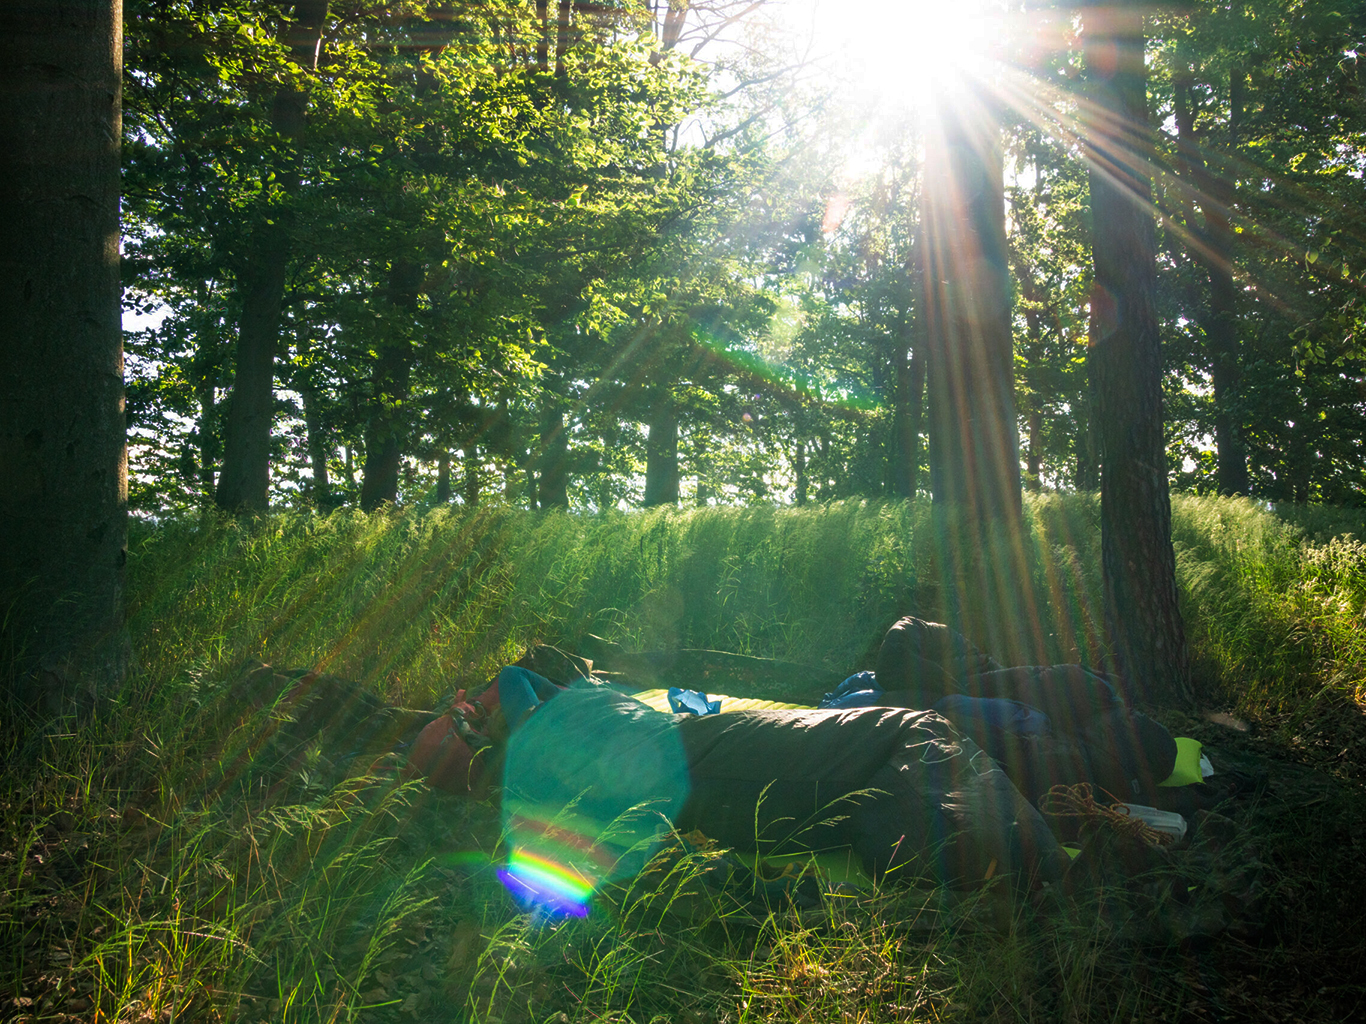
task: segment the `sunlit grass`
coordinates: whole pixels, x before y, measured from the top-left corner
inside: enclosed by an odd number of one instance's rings
[[[1131,927],[1109,913],[1052,911],[997,898],[900,887],[832,901],[812,912],[742,907],[700,883],[705,856],[681,854],[635,884],[599,896],[586,919],[550,923],[515,906],[495,874],[507,850],[496,809],[401,782],[394,758],[344,760],[324,744],[271,745],[293,712],[287,703],[256,708],[233,698],[233,669],[250,656],[293,667],[321,666],[393,702],[423,708],[458,686],[479,685],[534,640],[570,644],[590,631],[637,648],[688,646],[734,650],[851,671],[861,666],[889,621],[908,610],[936,617],[939,591],[929,505],[849,502],[806,509],[712,509],[587,517],[486,508],[466,517],[453,512],[279,517],[255,529],[217,521],[169,523],[135,538],[130,567],[132,625],[140,666],[113,714],[65,731],[4,736],[5,786],[0,802],[0,990],[8,1013],[85,1020],[355,1020],[698,1021],[1150,1019],[1181,1004],[1181,979],[1133,972]],[[1314,712],[1351,706],[1362,680],[1366,555],[1356,517],[1316,509],[1274,514],[1245,500],[1176,498],[1173,525],[1191,648],[1210,698],[1289,734]],[[1098,506],[1089,495],[1027,498],[1029,594],[1037,633],[1020,644],[1050,661],[1090,657],[1099,650]],[[1279,887],[1301,907],[1336,904],[1337,868],[1302,825],[1330,831],[1353,813],[1344,798],[1326,795],[1276,841]],[[1332,938],[1329,917],[1308,911],[1291,923],[1309,946]]]

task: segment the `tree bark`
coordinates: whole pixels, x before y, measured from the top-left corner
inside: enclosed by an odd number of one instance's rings
[[[1156,303],[1156,254],[1149,168],[1154,155],[1148,120],[1142,8],[1129,0],[1124,5],[1086,10],[1085,37],[1089,85],[1085,149],[1089,165],[1093,224],[1095,346],[1097,414],[1102,461],[1102,561],[1106,622],[1120,670],[1133,696],[1146,703],[1193,703],[1183,624],[1178,605],[1162,416],[1161,355]]]
[[[192,381],[199,409],[199,415],[194,434],[198,449],[198,486],[203,500],[206,504],[214,501],[217,461],[219,453],[217,390],[222,371],[219,332],[219,318],[212,306],[208,282],[203,282],[198,289],[201,309],[204,310],[205,321],[197,341],[197,350],[191,365]]]
[[[119,174],[122,23],[120,0],[73,0],[60,4],[13,0],[0,6],[0,179],[0,434],[0,627],[5,658],[13,662],[0,672],[21,700],[42,705],[49,715],[90,707],[121,681],[131,658],[123,621],[127,526],[127,478],[119,269]]]
[[[480,495],[479,461],[478,447],[470,445],[463,452],[463,484],[462,495],[465,505],[469,508],[473,508],[478,504]]]
[[[542,411],[540,453],[538,460],[537,501],[541,509],[568,508],[568,468],[567,464],[568,442],[563,414],[560,410],[548,405]]]
[[[452,491],[451,487],[450,454],[449,450],[443,448],[438,456],[437,488],[435,497],[437,505],[444,505],[449,504]]]
[[[984,91],[965,86],[945,92],[927,134],[921,223],[925,241],[923,281],[929,409],[931,479],[938,562],[947,622],[985,648],[1013,657],[1026,646],[1035,626],[1026,603],[1019,445],[1013,390],[1013,351],[1010,310],[1011,294],[1004,221],[1004,194],[999,126]]]
[[[1009,276],[1006,249],[1001,151],[996,120],[981,97],[966,89],[952,110],[943,104],[927,138],[922,230],[925,234],[925,293],[931,445],[931,479],[935,503],[956,506],[972,522],[1019,518],[1021,506],[1018,429],[1015,418]]]
[[[386,338],[381,346],[376,366],[366,433],[366,459],[363,473],[360,502],[363,511],[372,512],[384,505],[397,503],[400,470],[406,439],[406,418],[404,406],[409,396],[413,351],[410,333],[414,328],[413,317],[416,313],[422,276],[422,267],[410,261],[396,260],[390,270],[389,301],[397,315],[394,327],[399,336]]]
[[[280,316],[289,266],[293,253],[291,216],[284,209],[256,229],[248,253],[239,261],[238,274],[241,304],[235,376],[225,431],[224,457],[216,498],[219,508],[236,513],[261,514],[268,510],[270,441],[274,412],[274,360],[279,347]],[[302,67],[316,69],[320,43],[327,15],[328,0],[297,0],[286,36],[292,59]],[[271,126],[293,149],[304,132],[307,94],[286,86],[275,92]],[[296,156],[290,153],[276,173],[287,198],[297,192],[300,182]]]
[[[549,49],[549,33],[548,4],[547,0],[536,0],[536,14],[539,31],[536,48],[536,64],[537,70],[544,72],[548,70]]]
[[[648,428],[646,477],[643,503],[645,507],[677,504],[679,496],[678,429],[677,411],[669,394],[660,394],[652,404]]]
[[[924,359],[916,353],[908,331],[905,344],[897,350],[895,372],[895,399],[893,416],[894,450],[893,481],[896,497],[911,499],[917,492],[921,414],[925,377]]]
[[[315,507],[320,511],[327,512],[333,507],[328,465],[330,450],[328,431],[322,414],[323,404],[321,390],[315,382],[315,372],[308,359],[312,347],[307,327],[302,327],[298,330],[296,349],[300,362],[298,390],[302,400],[312,480],[310,491]]]
[[[1182,168],[1194,192],[1204,225],[1199,229],[1190,224],[1196,241],[1192,249],[1196,262],[1204,269],[1208,283],[1208,302],[1201,324],[1210,361],[1214,401],[1218,488],[1223,495],[1251,493],[1239,403],[1242,376],[1238,332],[1237,288],[1233,278],[1234,234],[1230,218],[1230,186],[1210,172],[1197,140],[1194,109],[1191,103],[1192,82],[1183,76],[1174,82],[1178,147]],[[1236,144],[1241,101],[1238,88],[1240,73],[1235,71],[1231,77],[1229,132],[1230,146]]]
[[[270,439],[275,407],[274,384],[275,355],[279,345],[279,321],[287,271],[288,254],[282,239],[275,239],[260,255],[258,264],[245,266],[238,275],[242,307],[236,351],[236,363],[225,428],[224,457],[216,492],[216,503],[221,509],[237,513],[264,513],[268,508]]]
[[[558,7],[558,15],[557,34],[555,52],[555,73],[557,77],[563,77],[566,73],[564,58],[572,42],[571,29],[571,18],[573,6],[572,0],[559,0]]]
[[[1097,315],[1099,303],[1094,299],[1094,289],[1088,319],[1088,337],[1086,361],[1086,391],[1075,411],[1077,424],[1074,485],[1080,491],[1090,492],[1099,490],[1101,467],[1096,417],[1098,374],[1096,342],[1099,330]]]

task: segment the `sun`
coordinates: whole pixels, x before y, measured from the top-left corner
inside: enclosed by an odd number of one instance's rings
[[[1008,32],[1008,6],[1001,0],[790,0],[794,27],[808,24],[814,52],[829,63],[831,76],[883,106],[924,108],[975,81],[988,81],[995,73]]]

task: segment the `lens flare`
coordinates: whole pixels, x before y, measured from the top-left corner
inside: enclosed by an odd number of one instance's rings
[[[569,916],[584,917],[588,912],[589,901],[596,886],[595,880],[589,878],[574,868],[524,850],[516,850],[510,856],[506,867],[499,870],[498,876],[508,890],[521,902],[529,902],[544,910]]]

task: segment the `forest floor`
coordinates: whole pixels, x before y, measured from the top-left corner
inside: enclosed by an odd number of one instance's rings
[[[907,887],[827,897],[816,907],[766,906],[717,894],[673,862],[659,884],[599,894],[587,919],[547,917],[513,903],[496,879],[505,840],[496,804],[457,798],[401,781],[383,764],[371,778],[328,779],[325,757],[316,762],[317,775],[239,790],[235,809],[224,790],[213,823],[176,795],[145,789],[121,807],[91,809],[69,799],[66,810],[8,805],[0,866],[8,878],[0,913],[22,902],[0,1018],[14,1021],[301,1020],[564,1022],[593,1020],[682,1022],[995,1020],[1354,1021],[1366,1017],[1366,871],[1366,713],[1343,705],[1307,720],[1242,721],[1228,715],[1162,715],[1174,733],[1200,738],[1215,766],[1257,781],[1253,787],[1193,824],[1218,838],[1220,857],[1145,867],[1140,884],[1112,873],[1092,878],[1049,901],[1017,902],[1003,890],[968,897]],[[1152,883],[1166,869],[1187,889],[1203,885],[1215,898],[1172,906],[1170,884],[1157,897]],[[293,821],[269,850],[253,849],[252,816]],[[359,836],[338,822],[348,805],[368,810]],[[332,915],[316,904],[330,899],[347,905]],[[272,929],[276,914],[294,921]]]

